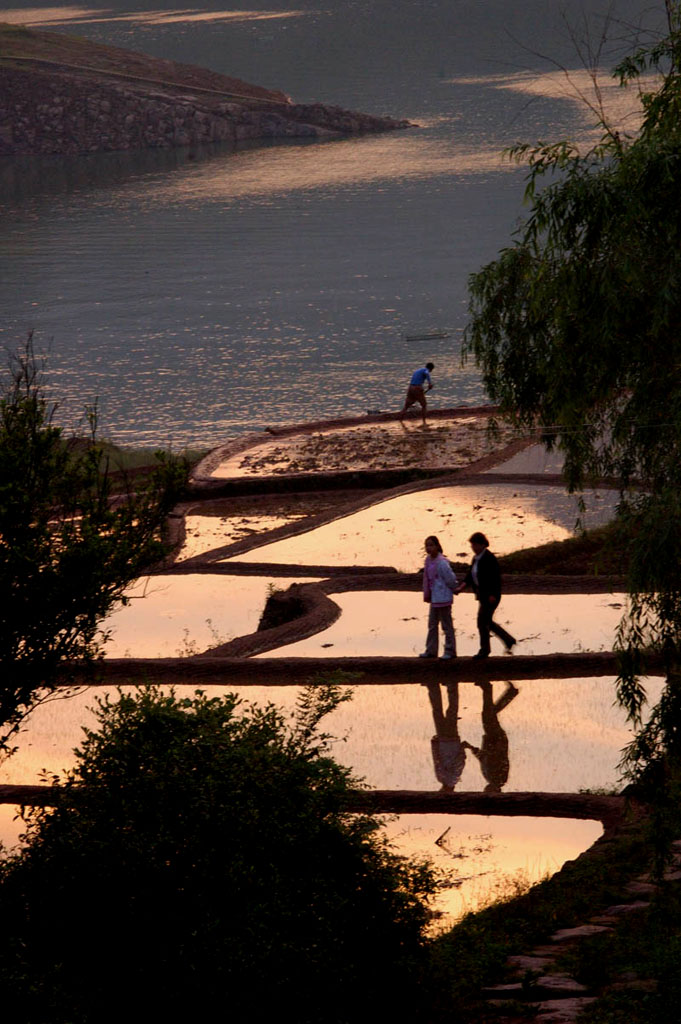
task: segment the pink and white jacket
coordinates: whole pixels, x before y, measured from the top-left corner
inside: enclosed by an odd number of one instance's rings
[[[456,576],[452,570],[448,561],[443,554],[438,554],[434,560],[428,555],[425,560],[423,575],[423,589],[424,601],[435,607],[443,607],[452,604],[454,591],[458,585]]]

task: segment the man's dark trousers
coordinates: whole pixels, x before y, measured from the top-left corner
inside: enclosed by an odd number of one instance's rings
[[[506,630],[493,620],[494,613],[499,603],[499,599],[492,601],[488,598],[479,601],[477,623],[480,639],[480,652],[485,655],[490,655],[490,631],[499,637],[508,648],[517,642]]]

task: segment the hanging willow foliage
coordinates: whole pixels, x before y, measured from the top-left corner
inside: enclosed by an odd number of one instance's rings
[[[470,318],[464,350],[479,363],[490,398],[519,426],[540,428],[546,447],[557,447],[564,453],[566,480],[571,491],[580,490],[591,477],[616,476],[622,489],[619,516],[630,549],[629,608],[617,634],[622,663],[617,694],[637,732],[622,761],[630,778],[641,780],[668,771],[670,756],[681,761],[681,205],[681,5],[667,2],[668,34],[657,46],[635,52],[614,70],[621,86],[640,88],[644,121],[636,134],[623,134],[601,119],[601,141],[585,153],[566,142],[517,147],[510,155],[528,163],[526,198],[531,211],[507,249],[470,279]],[[644,725],[646,649],[664,650],[668,668],[665,693]]]

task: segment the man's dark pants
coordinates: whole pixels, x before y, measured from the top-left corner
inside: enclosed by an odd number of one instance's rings
[[[508,648],[516,642],[514,637],[493,620],[494,613],[499,604],[498,600],[492,602],[488,599],[479,601],[477,623],[480,639],[480,652],[488,656],[490,652],[490,632],[498,636]]]

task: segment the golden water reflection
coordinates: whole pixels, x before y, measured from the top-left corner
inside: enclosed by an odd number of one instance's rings
[[[488,534],[493,552],[501,554],[571,536],[579,513],[575,497],[565,494],[561,488],[517,484],[489,485],[482,480],[474,485],[432,488],[390,499],[299,536],[266,545],[240,556],[238,560],[295,564],[366,565],[392,566],[402,571],[415,571],[423,567],[423,539],[430,534],[438,534],[447,557],[453,560],[467,560],[470,554],[468,539],[472,532],[480,530]],[[584,525],[592,527],[612,519],[617,502],[617,492],[591,492],[584,494],[587,510],[583,517]]]
[[[543,445],[536,444],[529,446],[505,461],[484,472],[483,475],[490,473],[519,474],[536,474],[540,473],[553,474],[562,474],[565,459],[559,450],[547,451]]]
[[[459,790],[481,792],[489,783],[484,767],[472,748],[489,749],[490,741],[499,743],[486,720],[485,701],[492,699],[508,743],[508,778],[503,791],[576,792],[584,788],[613,787],[618,783],[617,765],[622,748],[632,736],[623,712],[615,703],[614,678],[516,681],[517,695],[504,702],[508,684],[495,682],[488,696],[478,685],[460,684],[456,719],[458,738],[467,744],[465,763],[455,786]],[[442,787],[434,767],[431,740],[438,727],[434,725],[433,703],[425,686],[398,685],[356,686],[352,701],[337,708],[327,721],[327,729],[333,734],[332,753],[375,788],[434,791]],[[38,708],[31,717],[27,731],[21,736],[18,753],[6,762],[0,773],[1,783],[36,783],[41,769],[57,772],[73,763],[72,751],[82,738],[81,728],[94,722],[91,710],[97,696],[115,689],[92,688],[72,698],[54,701]],[[209,692],[216,695],[237,690],[246,701],[277,704],[288,714],[294,709],[299,687],[210,687]],[[662,680],[648,680],[650,699],[656,702],[662,689]],[[194,687],[176,686],[178,694],[192,694]],[[442,691],[444,712],[448,695]]]
[[[386,833],[400,854],[429,859],[450,878],[450,884],[437,894],[432,907],[438,915],[431,930],[434,934],[450,927],[466,913],[481,909],[496,898],[504,897],[559,870],[566,861],[573,859],[595,842],[602,833],[602,826],[596,821],[549,818],[430,814],[397,816],[386,821]],[[0,840],[8,850],[15,847],[24,827],[14,808],[3,804],[0,808]]]
[[[490,689],[463,683],[458,686],[456,739],[466,744],[464,765],[457,767],[456,790],[481,791],[491,784],[506,791],[576,792],[582,789],[617,786],[620,751],[632,736],[623,711],[616,704],[613,678],[577,679],[517,681],[510,691],[507,683],[494,683]],[[432,739],[434,731],[433,702],[425,686],[357,686],[352,703],[338,708],[328,723],[337,740],[332,751],[337,758],[363,776],[373,788],[435,790],[443,786],[433,759]],[[648,680],[650,699],[656,702],[662,689],[662,680]],[[444,708],[450,696],[443,690],[442,699]]]
[[[305,514],[288,513],[276,516],[254,514],[217,516],[197,515],[186,515],[185,520],[186,537],[177,561],[181,561],[254,535],[261,534],[305,517]]]
[[[279,145],[257,149],[237,149],[213,160],[187,164],[175,173],[157,178],[152,192],[144,182],[130,182],[126,188],[126,199],[143,202],[146,211],[173,204],[187,208],[218,200],[221,206],[234,205],[240,200],[252,199],[273,207],[285,194],[294,193],[304,209],[306,195],[318,192],[334,197],[346,190],[392,182],[418,181],[430,177],[497,172],[512,173],[513,168],[503,160],[495,146],[482,144],[473,147],[464,140],[457,142],[430,137],[416,127],[408,131]],[[359,396],[359,408],[367,407],[364,393]],[[299,230],[304,233],[309,228],[303,223]]]
[[[424,650],[427,626],[428,608],[419,592],[391,591],[361,591],[330,595],[343,611],[340,618],[324,631],[268,653],[266,657],[415,656]],[[612,650],[616,628],[624,611],[626,597],[622,594],[562,594],[558,595],[506,594],[494,618],[519,640],[513,652],[526,655]],[[453,617],[459,656],[473,656],[479,648],[479,637],[476,624],[477,603],[471,593],[454,598]],[[504,645],[492,637],[492,654],[502,654]]]
[[[430,814],[432,815],[401,815],[387,824],[387,832],[399,851],[405,855],[426,856],[439,868],[451,874],[452,884],[438,895],[433,908],[442,915],[433,930],[437,932],[450,927],[467,913],[481,909],[497,898],[505,897],[556,872],[566,861],[576,857],[594,843],[602,834],[602,825],[597,821],[550,818]]]
[[[102,631],[112,634],[105,647],[106,657],[177,657],[195,654],[256,630],[271,586],[282,590],[296,580],[267,577],[232,577],[192,574],[184,576],[156,576],[142,578],[128,591],[129,605],[119,607],[102,622]]]
[[[352,703],[339,706],[326,724],[337,738],[331,745],[332,754],[378,789],[451,789],[561,792],[615,785],[619,752],[630,737],[622,712],[613,705],[613,679],[573,679],[476,686],[357,686]],[[438,895],[439,927],[445,927],[464,914],[512,891],[518,880],[525,886],[552,873],[593,843],[601,833],[600,823],[530,818],[479,817],[450,815],[409,816],[389,822],[388,830],[401,852],[430,857],[440,866],[455,871],[454,884]],[[91,707],[103,691],[91,689],[69,699],[48,703],[35,711],[15,755],[0,771],[2,783],[37,783],[42,768],[53,774],[73,764],[73,750],[82,738],[82,725],[95,725]],[[299,691],[295,686],[275,690],[263,687],[242,690],[242,697],[262,704],[273,701],[287,713],[292,711]],[[10,848],[24,829],[13,808],[0,806],[0,840]],[[654,679],[649,687],[652,700],[658,698],[662,682]],[[190,694],[194,688],[179,686],[177,695]],[[211,695],[228,692],[227,688],[210,688]]]
[[[660,83],[659,77],[646,73],[627,88],[622,88],[608,69],[569,68],[541,72],[523,71],[511,74],[457,77],[448,80],[451,85],[483,86],[518,93],[534,98],[566,100],[574,104],[584,123],[583,130],[575,142],[582,147],[600,142],[604,133],[600,125],[593,127],[594,121],[604,120],[613,130],[634,134],[639,130],[643,117],[642,93],[654,90]]]

